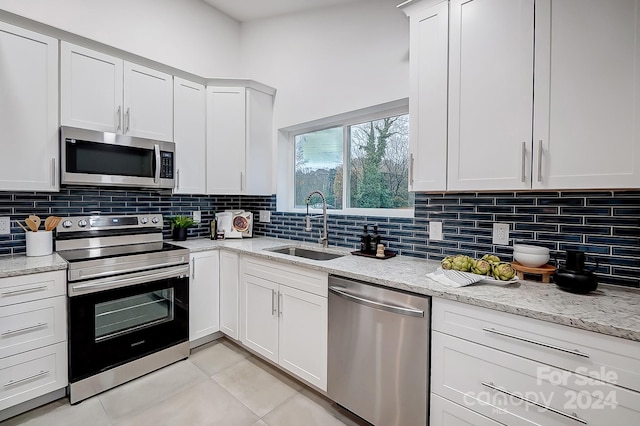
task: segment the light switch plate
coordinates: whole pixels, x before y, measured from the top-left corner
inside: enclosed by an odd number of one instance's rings
[[[192,215],[193,217],[193,221],[196,223],[200,223],[201,221],[201,211],[193,211]]]
[[[430,221],[429,224],[429,239],[435,241],[442,241],[443,237],[442,222],[434,221]]]
[[[493,223],[493,234],[492,243],[498,245],[509,245],[509,224],[501,223]]]
[[[11,233],[10,224],[10,217],[0,217],[0,235],[6,235]]]
[[[270,219],[271,213],[270,211],[266,211],[262,210],[260,211],[259,212],[259,222],[264,223],[270,223]]]

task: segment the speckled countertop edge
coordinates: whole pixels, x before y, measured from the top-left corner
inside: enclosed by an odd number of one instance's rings
[[[385,260],[373,259],[350,255],[351,250],[334,247],[325,250],[331,252],[342,253],[344,257],[326,261],[317,261],[271,252],[266,250],[286,246],[310,246],[319,251],[321,247],[289,240],[264,237],[257,237],[252,239],[222,240],[199,239],[173,243],[197,252],[221,248],[290,264],[303,266],[329,273],[405,291],[451,300],[603,334],[640,342],[640,290],[600,285],[596,291],[586,295],[573,294],[561,290],[555,285],[529,281],[521,281],[508,285],[481,284],[458,288],[447,287],[427,277],[427,273],[432,272],[439,266],[439,262],[409,257],[399,256]]]
[[[586,295],[573,294],[561,290],[553,284],[545,284],[529,281],[522,281],[508,285],[481,284],[458,288],[449,288],[425,276],[439,267],[439,263],[422,259],[400,256],[385,260],[373,259],[351,255],[348,249],[333,247],[324,250],[345,255],[336,259],[325,261],[317,261],[271,252],[266,250],[286,246],[311,246],[318,251],[323,248],[290,240],[262,237],[255,237],[250,239],[222,240],[196,239],[172,243],[196,252],[223,249],[318,270],[387,287],[423,295],[437,297],[590,331],[640,342],[640,290],[600,285],[597,291]],[[66,269],[67,263],[54,252],[49,256],[29,257],[22,255],[0,256],[0,278]]]

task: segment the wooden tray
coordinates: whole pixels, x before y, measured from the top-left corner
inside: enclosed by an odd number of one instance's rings
[[[541,281],[544,283],[549,283],[551,274],[555,273],[556,267],[549,264],[538,267],[531,267],[525,266],[516,261],[511,263],[513,267],[517,272],[518,279],[523,279],[524,273],[537,275],[541,275]]]
[[[396,253],[390,250],[385,250],[384,252],[385,256],[383,257],[377,257],[375,254],[362,252],[360,251],[355,251],[351,252],[352,255],[361,256],[365,257],[378,259],[382,260],[391,258],[396,256]]]

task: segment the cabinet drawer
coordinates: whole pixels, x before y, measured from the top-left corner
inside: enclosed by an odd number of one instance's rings
[[[630,426],[638,425],[640,420],[640,393],[578,375],[527,359],[433,331],[432,338],[432,392],[506,425],[535,425],[556,426],[576,424]],[[523,400],[534,401],[539,406]]]
[[[41,299],[57,296],[66,295],[66,271],[56,271],[4,278],[0,278],[0,306],[4,306],[12,304]]]
[[[0,358],[2,358],[19,353],[60,342],[66,340],[66,296],[58,296],[57,297],[2,307],[0,309]]]
[[[433,326],[434,330],[541,362],[585,375],[597,375],[602,380],[640,392],[640,342],[633,341],[587,331],[543,321],[441,299],[434,299],[432,304]]]
[[[429,426],[500,426],[501,424],[492,420],[458,404],[452,402],[432,392],[430,400],[430,413]]]
[[[324,272],[297,266],[259,259],[247,256],[243,256],[243,273],[262,278],[321,296],[328,297],[328,274]]]
[[[63,388],[68,384],[67,377],[67,345],[65,341],[57,344],[48,346],[5,358],[0,360],[0,410],[10,407],[45,394]]]

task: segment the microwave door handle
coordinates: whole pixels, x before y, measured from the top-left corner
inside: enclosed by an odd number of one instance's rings
[[[155,144],[154,146],[155,160],[155,170],[154,183],[158,184],[159,183],[161,167],[160,154],[160,149],[159,144]]]

